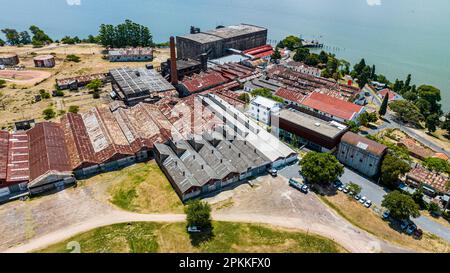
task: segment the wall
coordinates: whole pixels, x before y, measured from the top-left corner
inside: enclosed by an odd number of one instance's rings
[[[377,175],[379,171],[382,157],[377,156],[368,152],[357,147],[344,142],[340,143],[338,152],[337,157],[340,162],[370,177]]]

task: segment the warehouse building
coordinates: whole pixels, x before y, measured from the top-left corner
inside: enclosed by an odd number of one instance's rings
[[[190,34],[176,37],[178,58],[181,59],[189,58],[193,59],[197,59],[201,54],[206,53],[210,59],[214,59],[226,56],[229,49],[235,49],[241,51],[262,46],[267,44],[267,29],[265,28],[247,24],[242,24],[231,26],[218,28],[209,31]]]
[[[63,90],[68,89],[73,90],[77,90],[80,88],[85,86],[94,80],[99,80],[105,83],[109,81],[109,74],[107,73],[98,73],[94,74],[86,75],[74,77],[56,79],[56,84],[58,89]]]
[[[135,48],[120,48],[110,49],[108,52],[108,58],[110,62],[129,62],[150,61],[148,62],[153,61],[153,49],[148,47],[139,47]]]
[[[387,147],[383,145],[351,132],[347,132],[342,138],[337,155],[338,160],[343,164],[352,168],[367,176],[372,177],[379,173],[382,160],[387,150]]]
[[[304,146],[312,150],[320,152],[329,152],[335,150],[338,146],[343,135],[348,131],[348,127],[334,121],[326,121],[293,109],[284,109],[276,113],[272,118],[273,122],[272,127],[280,139],[299,147]]]
[[[113,90],[116,96],[130,106],[136,105],[140,102],[155,102],[162,98],[177,96],[177,93],[173,85],[172,85],[158,73],[152,69],[140,68],[127,68],[119,68],[111,70],[110,72]]]
[[[257,121],[270,126],[271,124],[271,116],[282,108],[282,104],[273,100],[260,96],[256,96],[250,103],[250,107],[248,111],[248,114]]]

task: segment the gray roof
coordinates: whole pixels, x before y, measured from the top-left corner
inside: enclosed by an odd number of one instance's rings
[[[330,138],[334,138],[343,132],[346,128],[348,127],[344,125],[336,122],[335,121],[329,122],[301,112],[291,109],[282,109],[277,115],[277,116],[294,124],[305,128]]]
[[[207,43],[214,42],[219,40],[231,38],[249,34],[262,31],[267,30],[266,28],[245,24],[236,25],[230,26],[225,27],[198,33],[185,35],[179,37],[202,43]]]
[[[135,94],[149,93],[166,91],[175,89],[172,85],[158,73],[154,70],[143,68],[130,68],[127,67],[123,68],[119,68],[111,70],[110,73],[119,86],[123,93],[127,96]]]

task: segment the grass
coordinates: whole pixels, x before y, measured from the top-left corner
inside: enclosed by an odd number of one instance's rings
[[[75,236],[63,242],[48,247],[37,252],[53,253],[70,252],[67,247],[70,242],[79,242],[82,253],[95,253],[100,252],[111,253],[186,252],[225,253],[244,252],[288,252],[297,253],[302,252],[327,253],[346,252],[346,250],[331,240],[320,236],[290,230],[280,229],[265,225],[223,222],[213,222],[213,230],[214,236],[208,241],[203,242],[197,246],[193,246],[190,238],[185,229],[185,223],[153,223],[137,222],[139,223],[119,224],[98,228]]]
[[[111,197],[110,201],[115,205],[122,209],[134,212],[143,213],[183,213],[183,205],[179,198],[173,189],[170,183],[155,162],[151,162],[138,164],[114,173],[116,177],[121,177],[108,189]]]
[[[422,240],[417,240],[410,236],[395,230],[391,226],[372,210],[364,207],[356,201],[347,197],[345,194],[339,193],[334,196],[322,196],[320,197],[323,202],[333,209],[340,215],[352,224],[380,238],[393,243],[399,245],[422,252],[450,252],[450,245],[444,240],[424,231]]]

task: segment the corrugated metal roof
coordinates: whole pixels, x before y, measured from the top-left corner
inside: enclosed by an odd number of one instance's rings
[[[363,109],[363,106],[357,105],[328,95],[315,92],[312,92],[308,97],[303,100],[302,105],[322,112],[327,113],[335,117],[341,118],[347,120],[352,120],[353,117]]]
[[[12,183],[25,182],[29,180],[29,142],[28,135],[24,132],[17,133],[10,134],[8,149],[7,181],[7,182]]]
[[[363,150],[366,150],[371,153],[379,156],[383,155],[387,148],[386,146],[374,141],[351,132],[348,132],[343,135],[341,141],[357,147]]]

